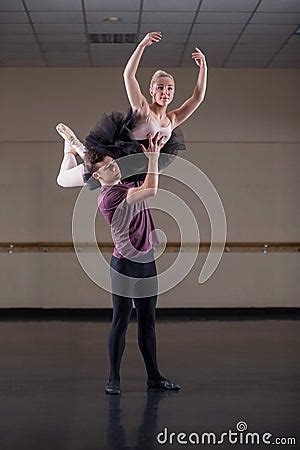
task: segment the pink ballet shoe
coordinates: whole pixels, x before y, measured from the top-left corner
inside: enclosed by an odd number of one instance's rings
[[[60,123],[56,126],[56,130],[63,138],[65,140],[69,143],[72,149],[76,151],[82,158],[82,156],[84,152],[84,146],[76,136],[72,130],[66,125],[62,123]]]

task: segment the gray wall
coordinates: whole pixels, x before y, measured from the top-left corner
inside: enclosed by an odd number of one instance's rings
[[[200,168],[212,182],[220,195],[226,214],[228,229],[227,242],[299,242],[299,144],[300,140],[299,117],[299,70],[230,69],[209,69],[207,94],[204,102],[196,113],[182,127],[189,150],[182,156]],[[0,149],[1,185],[0,194],[1,242],[71,241],[71,214],[80,189],[62,189],[55,183],[63,148],[62,140],[55,131],[55,125],[61,121],[68,124],[83,139],[102,113],[113,110],[125,111],[128,106],[122,80],[122,70],[114,68],[57,69],[53,68],[15,69],[0,69],[1,85],[1,136]],[[295,253],[245,254],[225,254],[213,276],[203,286],[197,283],[198,274],[205,258],[203,252],[198,258],[193,270],[183,282],[160,298],[159,305],[165,307],[300,306],[300,291],[295,277],[299,272],[299,256]],[[110,307],[110,296],[90,280],[81,268],[74,254],[59,253],[47,254],[2,254],[0,255],[1,307]],[[210,222],[205,207],[188,188],[177,182],[163,178],[160,185],[179,195],[193,211],[198,223],[202,241],[210,241]],[[190,69],[170,69],[175,76],[177,89],[175,107],[191,94],[197,71]],[[156,212],[155,219],[157,226],[165,232],[169,241],[178,242],[180,238],[175,220],[164,213]],[[98,240],[104,243],[111,242],[110,229],[99,216],[96,223]],[[151,69],[140,69],[139,77],[144,93],[152,73]],[[159,262],[159,267],[164,267],[175,255],[167,254]]]

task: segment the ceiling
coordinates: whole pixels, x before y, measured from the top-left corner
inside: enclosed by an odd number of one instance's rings
[[[300,68],[300,35],[295,34],[300,22],[300,0],[0,0],[0,67],[103,67],[124,66],[136,44],[126,43],[89,43],[89,34],[135,34],[137,43],[148,31],[162,31],[162,41],[146,49],[141,62],[141,66],[179,67],[192,67],[194,63],[190,55],[197,45],[205,55],[209,67],[230,68]],[[109,23],[103,20],[111,16],[116,16],[122,20],[117,23]]]

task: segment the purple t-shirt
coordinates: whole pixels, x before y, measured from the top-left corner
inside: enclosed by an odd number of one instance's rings
[[[98,206],[105,219],[111,227],[112,236],[115,244],[113,255],[119,258],[132,258],[137,257],[149,252],[155,246],[159,244],[150,210],[145,201],[143,201],[130,205],[126,201],[127,194],[129,189],[136,186],[134,182],[123,182],[113,186],[102,186],[98,201]]]

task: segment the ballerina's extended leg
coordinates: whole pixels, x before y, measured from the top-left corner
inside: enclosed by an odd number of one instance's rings
[[[59,124],[56,128],[59,134],[63,137],[65,141],[64,146],[64,156],[61,164],[59,173],[57,177],[57,183],[62,187],[80,187],[84,185],[83,177],[84,171],[84,164],[78,164],[76,158],[76,154],[79,154],[83,159],[84,151],[84,147],[82,143],[78,140],[73,132],[67,127],[63,124]]]
[[[62,136],[65,141],[69,143],[71,148],[83,159],[85,150],[85,147],[77,137],[73,131],[66,125],[62,123],[59,123],[56,127],[57,132]]]

